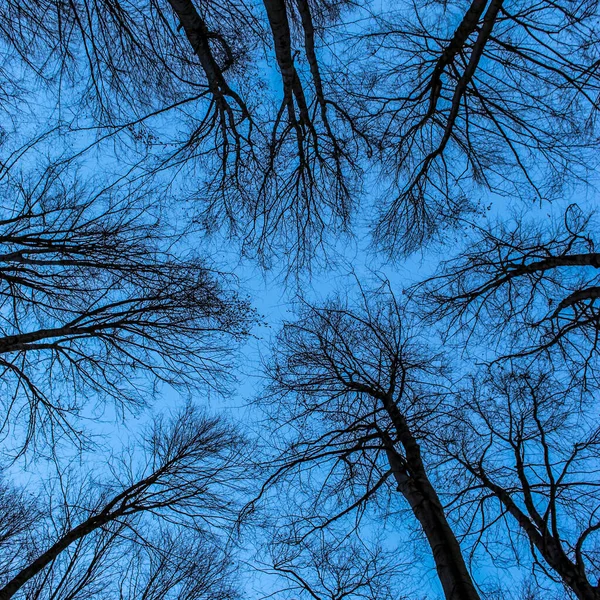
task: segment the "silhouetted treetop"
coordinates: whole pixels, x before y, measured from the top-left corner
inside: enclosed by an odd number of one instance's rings
[[[520,357],[533,361],[546,356],[557,368],[564,363],[571,372],[585,378],[588,383],[596,382],[598,353],[598,308],[600,255],[596,252],[597,218],[593,213],[583,211],[576,205],[570,205],[561,217],[517,218],[507,221],[499,221],[488,228],[477,229],[467,249],[442,264],[435,276],[415,288],[416,297],[432,322],[439,322],[448,340],[462,341],[476,333],[472,341],[486,339],[492,353],[489,358]]]
[[[236,342],[244,338],[255,319],[247,301],[231,290],[234,282],[214,270],[189,250],[177,251],[177,239],[137,196],[86,189],[64,172],[48,169],[30,180],[10,177],[2,181],[0,280],[0,362],[2,366],[2,388],[6,412],[4,427],[16,422],[25,428],[25,444],[32,440],[37,427],[53,437],[62,430],[78,436],[69,420],[86,405],[113,399],[120,407],[143,405],[151,395],[153,386],[161,382],[186,388],[199,383],[224,392],[227,386],[229,361]]]
[[[37,0],[28,3],[10,0],[0,9],[0,30],[7,59],[3,79],[21,81],[24,73],[44,86],[49,111],[58,110],[60,125],[70,131],[93,131],[99,140],[117,139],[120,152],[137,155],[144,176],[160,181],[177,179],[193,198],[197,218],[208,230],[225,230],[243,241],[243,250],[266,261],[283,253],[292,269],[299,271],[341,233],[350,231],[359,206],[368,207],[375,242],[392,258],[414,250],[456,224],[461,215],[478,211],[481,191],[501,193],[510,201],[555,198],[566,181],[585,181],[595,164],[598,75],[597,2],[526,2],[507,4],[499,0],[443,3],[421,2],[411,5],[279,0],[195,3],[191,0],[146,3],[105,0]]]

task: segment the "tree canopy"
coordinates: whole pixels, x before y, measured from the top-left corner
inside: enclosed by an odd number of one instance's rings
[[[600,79],[600,5],[594,0],[418,0],[402,3],[355,0],[3,0],[0,11],[0,599],[184,599],[285,598],[322,600],[554,598],[600,599],[599,403],[600,295],[596,186]],[[283,307],[252,294],[252,284],[262,278]]]

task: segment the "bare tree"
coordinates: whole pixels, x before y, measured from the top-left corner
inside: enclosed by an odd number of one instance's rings
[[[137,446],[110,461],[108,471],[95,476],[81,476],[78,469],[59,470],[58,480],[30,507],[21,501],[19,511],[11,504],[3,505],[3,512],[15,525],[0,546],[3,567],[0,598],[100,598],[108,595],[129,598],[216,598],[223,600],[238,597],[232,577],[234,569],[227,532],[237,522],[236,495],[248,474],[240,452],[242,441],[230,424],[206,416],[191,406],[169,420],[158,419]],[[34,509],[36,520],[30,516]]]
[[[196,202],[197,219],[213,230],[225,226],[244,242],[244,249],[266,259],[283,248],[298,270],[326,244],[330,233],[348,231],[362,194],[363,173],[382,172],[388,182],[377,218],[371,220],[376,240],[390,256],[413,250],[440,231],[440,225],[460,225],[460,217],[478,208],[471,196],[482,188],[512,197],[544,199],[557,195],[565,181],[584,181],[594,165],[598,89],[597,3],[525,2],[509,7],[500,0],[442,3],[419,2],[401,12],[388,2],[374,10],[366,3],[276,0],[196,3],[190,0],[116,3],[109,0],[34,1],[9,0],[0,12],[0,34],[10,60],[3,72],[8,83],[20,82],[23,72],[32,73],[46,88],[46,101],[60,104],[60,127],[97,132],[98,140],[119,139],[129,162],[140,161],[139,177],[153,177],[156,185],[179,178]],[[265,62],[280,72],[280,84],[264,73]]]
[[[36,431],[53,436],[63,431],[77,436],[77,427],[71,420],[94,396],[102,403],[112,398],[122,407],[145,404],[154,384],[161,382],[188,387],[200,383],[224,390],[231,344],[244,336],[253,317],[246,301],[227,289],[224,276],[215,271],[177,240],[152,212],[151,207],[134,196],[85,189],[66,172],[49,169],[33,180],[10,178],[4,180],[0,237],[3,249],[0,259],[0,348],[5,428],[17,424],[25,430],[24,445],[34,441]]]
[[[191,2],[118,3],[111,0],[62,2],[41,0],[30,4],[12,0],[3,6],[1,15],[3,39],[18,61],[15,68],[27,68],[57,101],[67,120],[74,109],[83,109],[93,122],[75,121],[74,125],[97,125],[100,135],[111,135],[123,131],[131,133],[132,137],[151,146],[158,140],[145,122],[172,111],[191,118],[195,109],[201,113],[195,118],[186,145],[197,145],[206,140],[228,167],[230,155],[241,151],[249,132],[249,113],[244,100],[231,86],[238,82],[242,73],[239,67],[245,63],[252,50],[252,38],[247,34],[256,24],[252,11],[241,3],[210,3],[199,14]],[[11,69],[3,72],[8,79],[15,76]]]
[[[53,0],[25,4],[18,0],[10,0],[0,12],[0,31],[6,50],[15,57],[4,76],[13,81],[24,69],[45,86],[47,96],[58,103],[70,131],[96,131],[97,139],[86,142],[90,145],[110,139],[124,142],[122,157],[129,162],[141,161],[141,178],[153,177],[155,186],[174,179],[183,169],[193,183],[186,186],[196,202],[197,219],[210,229],[221,229],[225,224],[261,257],[270,254],[270,249],[283,247],[298,260],[298,270],[329,230],[347,226],[359,185],[359,152],[364,141],[341,103],[330,96],[317,55],[318,37],[339,20],[342,6],[337,3],[287,2],[212,2],[198,6],[190,0],[145,3],[86,0],[65,3]],[[283,82],[282,98],[261,72],[265,56],[273,53]],[[304,59],[295,59],[300,48]]]
[[[114,401],[119,411],[144,405],[169,385],[191,394],[201,385],[226,389],[233,343],[246,337],[255,317],[230,280],[199,254],[199,235],[217,231],[237,239],[242,255],[258,258],[263,266],[280,259],[299,276],[360,219],[386,258],[397,259],[458,227],[469,232],[470,247],[412,293],[410,300],[426,304],[422,330],[386,286],[362,295],[358,305],[337,299],[320,308],[306,305],[277,341],[265,403],[282,439],[261,497],[277,490],[299,508],[289,517],[295,535],[276,542],[272,568],[308,597],[381,596],[392,592],[371,586],[370,572],[379,570],[385,584],[393,572],[379,554],[362,556],[353,544],[329,548],[314,541],[340,524],[354,536],[370,509],[422,534],[446,598],[466,600],[504,594],[477,580],[474,557],[503,523],[508,547],[524,536],[532,552],[515,551],[514,560],[531,561],[578,598],[597,598],[595,475],[595,429],[575,429],[592,405],[585,394],[597,388],[599,259],[594,243],[594,220],[571,207],[557,224],[481,227],[482,193],[542,202],[578,185],[590,190],[590,174],[597,165],[600,46],[598,1],[524,0],[417,1],[409,5],[340,0],[151,0],[6,0],[0,7],[0,243],[0,390],[5,411],[0,423],[5,455],[42,443],[53,451],[66,435],[84,446],[84,410]],[[4,553],[0,548],[5,597],[220,597],[231,597],[229,558],[195,511],[211,485],[221,485],[220,470],[172,485],[150,470],[129,473],[124,462],[99,494],[98,481],[77,482],[75,501],[59,484],[60,509],[48,511],[11,487],[0,488],[0,505],[6,504]],[[491,376],[473,375],[471,389],[458,382],[474,370],[473,360],[492,363]],[[72,174],[77,161],[97,177],[80,181]],[[564,429],[582,438],[571,451]],[[51,155],[52,167],[39,169],[41,154]],[[487,398],[488,393],[503,399],[502,410]],[[441,330],[445,347],[429,339]]]
[[[501,0],[474,0],[470,2],[418,2],[408,7],[378,11],[353,38],[362,48],[353,52],[357,73],[343,89],[359,106],[368,105],[360,114],[381,149],[380,156],[391,183],[382,203],[374,238],[390,256],[414,250],[452,224],[462,227],[459,217],[478,208],[472,196],[479,197],[481,188],[514,198],[548,199],[558,193],[566,179],[569,184],[584,176],[596,164],[588,149],[594,148],[599,83],[596,22],[597,3],[523,2],[509,6]]]
[[[519,356],[479,372],[466,362],[435,353],[431,332],[410,324],[411,318],[385,286],[363,294],[358,305],[335,299],[322,307],[303,305],[297,320],[284,326],[268,368],[271,384],[265,401],[278,433],[277,453],[271,464],[272,474],[263,492],[267,498],[274,485],[273,508],[294,526],[287,542],[291,551],[336,526],[350,534],[364,521],[371,527],[380,514],[389,520],[386,530],[392,532],[390,515],[399,510],[393,494],[399,492],[406,503],[400,528],[416,520],[427,541],[446,598],[519,596],[542,590],[554,595],[558,584],[570,598],[598,598],[597,511],[598,407],[593,394],[586,394],[574,380],[541,356],[533,363],[521,363]],[[532,567],[535,579],[520,591],[507,580],[496,590],[476,568],[483,554],[497,569]],[[291,569],[290,578],[296,579],[302,572]]]
[[[547,363],[541,362],[535,370],[518,368],[500,369],[472,377],[461,393],[460,408],[453,413],[453,423],[439,434],[443,451],[455,459],[455,467],[450,480],[455,482],[458,490],[453,506],[464,521],[470,523],[470,533],[477,543],[493,546],[499,538],[517,558],[531,551],[535,560],[534,567],[541,574],[561,583],[578,599],[600,598],[598,541],[600,498],[598,494],[598,451],[599,435],[595,402],[588,397],[583,405],[579,392],[571,389],[553,375]]]
[[[363,539],[359,536],[348,537],[345,533],[338,537],[320,532],[316,539],[294,538],[290,535],[275,535],[271,550],[272,567],[263,569],[267,573],[278,576],[285,583],[278,596],[293,598],[305,598],[313,600],[342,600],[346,598],[353,600],[389,600],[405,596],[398,596],[396,581],[402,576],[393,552],[384,550],[381,545]]]
[[[577,205],[571,205],[560,220],[518,218],[510,222],[500,222],[488,229],[478,228],[468,249],[442,264],[433,278],[415,288],[418,301],[427,311],[432,322],[439,322],[448,338],[464,341],[471,337],[476,352],[476,341],[485,337],[487,341],[484,345],[491,352],[490,360],[505,357],[521,358],[533,365],[541,358],[549,358],[556,368],[564,366],[584,384],[596,384],[598,349],[598,312],[597,307],[599,258],[595,250],[596,216],[584,213]]]
[[[305,306],[297,322],[285,324],[275,349],[273,361],[268,370],[272,382],[270,389],[273,414],[281,431],[291,430],[291,436],[272,466],[273,472],[269,484],[293,478],[292,492],[300,498],[308,497],[301,517],[305,534],[326,527],[345,515],[362,510],[366,502],[380,495],[400,494],[426,538],[446,599],[480,598],[462,554],[461,546],[446,516],[443,504],[432,482],[430,467],[425,454],[430,427],[434,427],[436,413],[444,410],[444,370],[439,356],[429,352],[408,327],[401,307],[388,290],[383,287],[372,293],[365,294],[358,306],[352,307],[341,301],[334,301],[322,308]],[[317,468],[322,475],[309,476]],[[318,491],[311,490],[313,479]]]

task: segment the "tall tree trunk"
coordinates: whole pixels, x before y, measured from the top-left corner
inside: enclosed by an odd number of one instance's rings
[[[387,448],[387,456],[400,492],[407,501],[421,526],[431,549],[439,579],[443,588],[446,600],[476,600],[480,599],[464,561],[460,546],[445,516],[445,512],[437,494],[426,474],[420,455],[420,451],[417,442],[408,431],[400,436],[407,455],[406,459],[398,454],[393,448]]]
[[[396,451],[389,435],[384,438],[388,460],[398,486],[398,490],[403,494],[420,524],[431,548],[439,579],[443,588],[446,600],[481,600],[465,563],[459,543],[446,518],[444,508],[435,490],[428,477],[422,458],[419,444],[413,435],[405,418],[391,395],[379,396],[395,429],[398,440],[404,450],[404,456]]]
[[[583,563],[577,564],[571,561],[563,549],[560,541],[551,533],[542,521],[536,525],[530,517],[520,509],[506,490],[492,481],[484,472],[469,469],[480,478],[486,487],[495,494],[505,507],[509,514],[513,516],[532,544],[548,564],[561,577],[563,581],[574,593],[579,600],[600,600],[600,587],[592,585],[586,577],[585,570]]]
[[[433,486],[429,480],[422,458],[419,444],[413,435],[408,423],[394,400],[395,380],[386,395],[372,387],[353,382],[350,388],[363,393],[367,393],[381,402],[395,430],[397,441],[403,448],[403,454],[398,452],[389,434],[382,432],[381,436],[390,466],[397,484],[397,488],[408,502],[414,515],[420,524],[431,548],[438,576],[442,586],[446,600],[481,600],[465,563],[459,543],[446,518],[444,508]]]

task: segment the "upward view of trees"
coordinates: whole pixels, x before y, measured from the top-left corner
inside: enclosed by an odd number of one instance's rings
[[[388,2],[332,0],[3,0],[0,11],[0,599],[233,599],[237,598],[473,600],[600,599],[600,251],[596,202],[600,68],[600,7],[595,0],[500,0]],[[271,307],[262,315],[249,293],[253,278],[267,277],[272,296],[289,299],[287,313]]]

